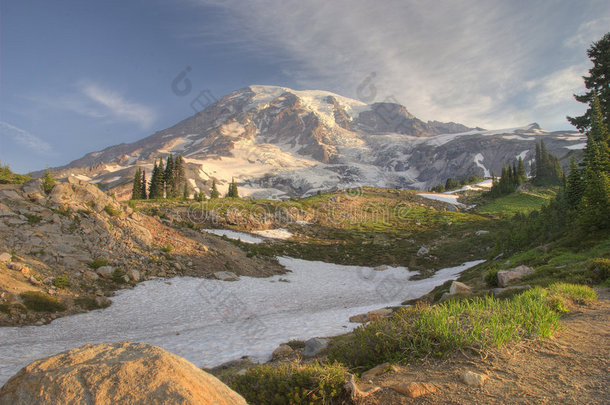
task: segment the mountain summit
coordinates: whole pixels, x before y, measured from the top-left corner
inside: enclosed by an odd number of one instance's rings
[[[214,178],[222,190],[234,178],[239,182],[241,195],[271,198],[312,195],[316,191],[367,185],[401,188],[427,188],[451,177],[459,179],[474,174],[489,176],[492,169],[499,173],[503,163],[522,157],[526,162],[532,159],[535,141],[543,137],[550,152],[562,157],[584,146],[584,138],[574,132],[546,132],[536,124],[505,130],[488,131],[451,122],[423,121],[410,114],[404,106],[390,102],[368,104],[325,91],[298,91],[283,87],[251,85],[225,96],[205,109],[171,127],[134,143],[112,146],[100,151],[91,153],[56,170],[59,177],[71,175],[100,185],[102,189],[113,189],[121,197],[127,197],[135,169],[141,167],[150,173],[155,159],[172,154],[182,154],[186,163],[186,176],[192,191],[208,191]]]

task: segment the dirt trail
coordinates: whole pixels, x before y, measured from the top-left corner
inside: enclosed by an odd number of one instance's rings
[[[492,352],[486,358],[458,355],[442,360],[432,359],[400,367],[398,372],[377,377],[368,384],[363,384],[363,388],[379,386],[384,388],[357,403],[360,404],[534,404],[610,404],[610,290],[606,289],[599,292],[600,301],[589,307],[579,307],[563,317],[563,328],[551,339],[533,342],[524,342],[511,348]],[[439,390],[435,393],[413,399],[397,393],[389,387],[398,383],[412,381],[433,383]],[[490,379],[481,387],[470,387],[461,382],[460,373],[466,370],[488,374]]]

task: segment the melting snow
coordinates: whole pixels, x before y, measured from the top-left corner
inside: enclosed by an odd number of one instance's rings
[[[482,162],[484,159],[483,155],[481,153],[477,153],[474,158],[474,162],[476,165],[484,170],[484,175],[485,177],[489,177],[491,176],[490,172],[482,163]]]
[[[282,228],[277,228],[279,229],[261,230],[253,231],[253,233],[267,238],[278,239],[288,239],[290,238],[294,235],[286,229]]]
[[[584,149],[586,146],[586,142],[582,143],[580,143],[567,146],[565,146],[566,149],[573,150]]]
[[[482,261],[472,261],[456,267],[440,270],[431,278],[420,280],[409,280],[416,273],[400,267],[378,272],[370,267],[346,266],[281,257],[279,262],[292,272],[270,278],[242,277],[240,281],[233,282],[185,277],[171,279],[171,285],[158,278],[138,284],[134,289],[120,291],[112,298],[113,304],[110,308],[58,319],[44,326],[0,327],[0,385],[22,367],[37,359],[89,343],[132,341],[157,345],[200,366],[211,367],[247,354],[260,361],[266,361],[278,344],[289,340],[342,334],[358,325],[348,322],[349,316],[390,305],[397,305],[403,300],[420,296]],[[290,282],[278,282],[281,277]]]
[[[420,193],[419,196],[429,199],[434,200],[445,202],[459,207],[465,207],[465,205],[457,201],[459,197],[458,195],[450,194],[442,194],[424,193]]]
[[[264,240],[247,233],[223,229],[204,229],[205,232],[211,233],[220,236],[225,236],[231,239],[237,240],[241,240],[242,242],[255,244],[262,243]]]

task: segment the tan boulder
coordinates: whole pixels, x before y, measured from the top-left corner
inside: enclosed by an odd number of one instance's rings
[[[416,382],[403,382],[392,386],[391,388],[396,391],[411,398],[415,398],[432,393],[436,392],[437,388],[432,384],[428,383]]]
[[[9,380],[0,390],[0,404],[126,404],[188,404],[245,405],[246,401],[216,378],[200,369],[184,359],[155,346],[140,343],[120,342],[122,343],[88,345],[36,361],[25,367]]]

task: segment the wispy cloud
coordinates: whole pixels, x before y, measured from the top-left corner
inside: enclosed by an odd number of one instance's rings
[[[578,64],[562,69],[556,71],[546,76],[539,79],[527,82],[525,86],[534,91],[534,96],[536,101],[535,108],[542,108],[556,105],[561,103],[572,97],[572,94],[579,93],[583,93],[585,89],[583,83],[582,77],[587,73],[587,66],[583,64]]]
[[[1,135],[11,139],[35,152],[48,154],[48,153],[52,152],[52,148],[50,144],[38,137],[23,129],[19,128],[4,121],[0,121],[0,133]]]
[[[144,129],[150,128],[156,118],[154,111],[150,108],[141,104],[133,102],[127,100],[119,93],[102,87],[93,83],[86,83],[81,86],[81,92],[92,101],[103,107],[109,115],[119,119],[136,123]]]
[[[597,37],[601,21],[610,16],[610,12],[603,1],[593,0],[587,3],[557,2],[549,0],[528,3],[480,0],[449,1],[434,5],[424,0],[389,0],[382,3],[359,0],[313,0],[305,2],[297,0],[266,0],[251,2],[232,0],[200,0],[198,4],[221,9],[230,17],[214,25],[199,29],[206,40],[214,36],[266,56],[271,48],[290,61],[282,61],[285,72],[304,88],[323,88],[356,97],[356,87],[372,72],[376,72],[375,84],[378,100],[392,95],[420,118],[461,121],[467,124],[491,127],[510,126],[536,119],[537,112],[531,105],[543,106],[544,97],[537,98],[538,87],[529,85],[532,81],[545,80],[551,85],[549,75],[558,70],[572,84],[582,73],[567,68],[587,60],[584,50],[577,52],[571,47],[574,41],[585,47]],[[569,111],[556,110],[554,124],[558,124]],[[561,96],[558,89],[556,96],[570,101],[571,92]],[[191,36],[194,28],[188,27]]]

